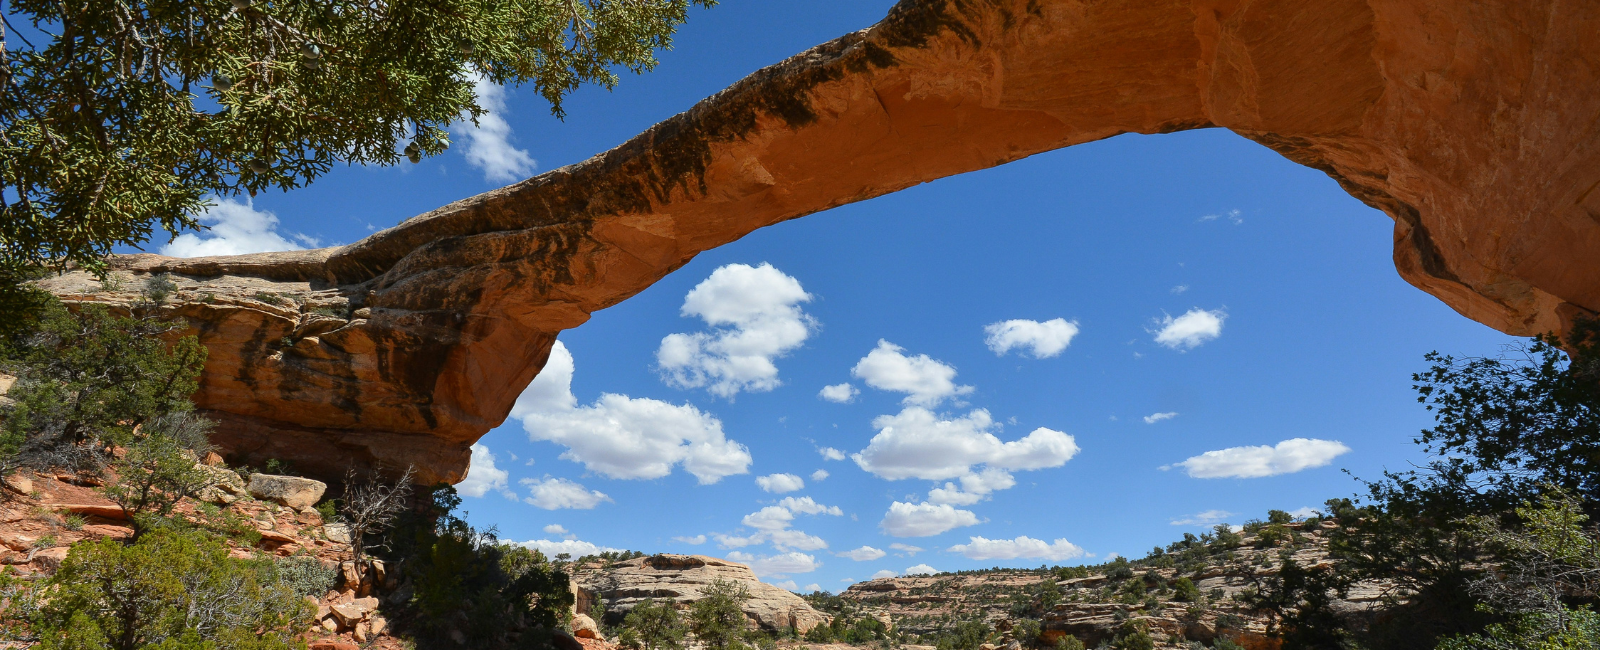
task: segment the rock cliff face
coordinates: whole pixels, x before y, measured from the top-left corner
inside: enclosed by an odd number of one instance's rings
[[[618,147],[581,163],[440,208],[348,246],[312,251],[182,260],[141,255],[117,260],[117,269],[135,280],[159,271],[178,274],[183,290],[167,312],[187,318],[213,353],[196,401],[224,424],[222,443],[245,458],[289,457],[307,471],[337,474],[348,463],[420,466],[422,480],[461,478],[472,442],[506,417],[518,393],[541,368],[557,333],[640,291],[703,251],[735,240],[757,228],[936,179],[1114,135],[1223,126],[1333,177],[1349,193],[1394,217],[1395,264],[1403,277],[1471,318],[1518,336],[1565,329],[1574,317],[1600,310],[1600,46],[1600,3],[1547,0],[1165,0],[902,0],[885,20],[762,70]],[[69,300],[127,302],[130,294],[101,290],[82,273],[44,283]]]
[[[619,624],[633,606],[648,598],[686,606],[700,600],[703,589],[719,579],[744,585],[752,595],[743,608],[747,617],[763,628],[773,631],[788,627],[804,633],[819,623],[828,622],[826,617],[812,608],[800,597],[784,589],[760,581],[746,565],[706,556],[661,554],[608,564],[592,563],[575,568],[573,581],[578,590],[576,611],[613,625]]]

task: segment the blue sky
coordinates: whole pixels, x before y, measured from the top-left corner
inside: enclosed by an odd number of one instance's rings
[[[1409,387],[1426,351],[1489,354],[1509,338],[1465,318],[1398,278],[1391,260],[1392,220],[1346,195],[1329,178],[1221,129],[1156,136],[1122,136],[944,180],[768,228],[700,257],[656,285],[560,337],[562,349],[508,422],[482,439],[465,503],[474,524],[498,526],[504,539],[581,552],[595,547],[706,554],[749,561],[774,584],[835,590],[882,572],[1100,562],[1113,553],[1139,556],[1186,533],[1353,494],[1359,486],[1341,469],[1366,478],[1419,459],[1410,438],[1430,422]],[[500,121],[458,131],[452,152],[414,166],[342,169],[306,189],[216,209],[213,232],[178,241],[167,252],[197,254],[347,243],[415,214],[606,150],[760,67],[880,19],[891,1],[736,2],[694,13],[656,72],[571,97],[567,121],[555,121],[531,89],[482,89]]]

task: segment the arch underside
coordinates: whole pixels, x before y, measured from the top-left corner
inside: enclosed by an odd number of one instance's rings
[[[181,260],[151,255],[119,257],[114,266],[130,274],[174,272],[182,290],[167,311],[186,318],[212,352],[196,403],[222,422],[220,443],[244,459],[285,458],[312,473],[340,474],[347,464],[419,467],[424,480],[458,480],[465,471],[471,443],[505,419],[517,395],[543,365],[557,333],[644,289],[699,254],[768,225],[926,182],[1113,135],[1224,127],[1330,176],[1350,194],[1394,218],[1395,265],[1403,278],[1471,318],[1512,335],[1565,331],[1574,318],[1600,311],[1600,43],[1600,4],[1525,0],[1464,3],[1447,0],[1107,0],[904,0],[881,22],[766,68],[595,158],[433,210],[349,246],[309,251]],[[42,283],[70,301],[128,302],[131,296],[100,291],[86,274],[74,273]],[[297,303],[259,299],[262,293],[296,298]]]

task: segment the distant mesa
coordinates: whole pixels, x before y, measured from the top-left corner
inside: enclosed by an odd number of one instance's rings
[[[1598,3],[1514,0],[1462,3],[1411,0],[1185,3],[904,0],[881,22],[769,66],[610,151],[580,163],[439,208],[346,247],[186,260],[139,254],[115,259],[112,268],[136,281],[150,273],[173,272],[181,289],[165,313],[186,318],[212,352],[195,402],[221,423],[219,444],[244,461],[284,458],[314,476],[338,476],[347,465],[419,466],[421,481],[461,479],[474,441],[505,420],[518,393],[542,367],[558,333],[639,292],[704,251],[734,241],[758,228],[938,179],[1113,135],[1224,127],[1328,175],[1350,194],[1394,218],[1394,261],[1401,276],[1468,317],[1514,336],[1566,330],[1573,318],[1600,310],[1600,99],[1597,67],[1571,64],[1600,58]],[[69,301],[128,303],[132,291],[103,291],[86,273],[73,273],[41,283]]]

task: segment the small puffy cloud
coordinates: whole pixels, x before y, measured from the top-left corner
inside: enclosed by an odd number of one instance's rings
[[[855,399],[859,392],[851,383],[846,382],[835,385],[829,385],[822,388],[819,392],[819,397],[825,400],[837,403],[849,403]]]
[[[186,233],[178,235],[160,249],[162,255],[185,258],[190,257],[233,255],[266,252],[301,250],[306,247],[291,240],[276,231],[279,221],[273,212],[255,210],[251,201],[241,202],[231,199],[221,199],[196,218],[209,229],[202,234]],[[311,247],[319,242],[303,235],[293,234],[289,236]]]
[[[463,154],[470,165],[481,170],[486,181],[509,183],[528,177],[536,168],[536,163],[526,150],[518,149],[511,144],[512,128],[503,116],[507,111],[504,88],[480,74],[474,76],[474,89],[478,105],[488,112],[477,118],[476,126],[464,113],[463,119],[449,127],[452,134],[467,141]]]
[[[1311,507],[1306,506],[1289,512],[1291,516],[1298,520],[1306,519],[1323,515],[1321,511]]]
[[[494,454],[483,444],[473,444],[470,449],[471,454],[467,476],[456,487],[457,492],[464,496],[473,497],[483,497],[488,491],[493,490],[514,499],[517,497],[509,490],[508,472],[496,467]]]
[[[1191,478],[1257,478],[1292,473],[1328,465],[1335,458],[1352,450],[1341,442],[1315,439],[1296,438],[1283,441],[1274,446],[1244,446],[1211,451],[1162,468],[1182,467]]]
[[[656,479],[670,474],[674,466],[680,464],[702,484],[715,483],[727,475],[746,474],[752,459],[746,446],[725,438],[720,420],[689,405],[677,405],[657,400],[605,393],[593,405],[579,406],[570,388],[574,369],[573,357],[561,341],[556,341],[544,369],[520,395],[510,415],[521,420],[531,439],[554,442],[568,448],[560,458],[584,464],[587,469],[615,479]]]
[[[997,322],[985,327],[987,346],[999,357],[1014,349],[1023,349],[1036,359],[1055,357],[1068,347],[1071,341],[1080,331],[1076,321],[1069,322],[1062,317],[1042,322],[1020,319]]]
[[[1184,293],[1189,289],[1189,285],[1178,285],[1173,287],[1170,291],[1172,294],[1176,295]]]
[[[666,383],[683,388],[706,387],[712,394],[730,399],[740,391],[769,391],[780,385],[774,360],[801,346],[816,324],[797,304],[811,300],[798,281],[764,262],[759,268],[737,263],[720,267],[688,293],[681,310],[682,316],[697,316],[714,330],[689,334],[671,334],[663,339],[657,353],[657,363]]]
[[[537,540],[522,542],[510,542],[511,545],[538,550],[552,558],[563,553],[569,554],[574,558],[598,554],[604,552],[619,552],[623,549],[601,546],[585,541],[572,539],[565,539],[560,541],[544,540]]]
[[[836,506],[825,506],[816,502],[810,497],[786,497],[778,502],[778,506],[794,513],[813,515],[824,514],[835,516],[842,516],[842,510]]]
[[[872,422],[878,431],[866,448],[852,457],[859,467],[879,477],[891,480],[911,478],[933,480],[959,479],[960,485],[949,482],[930,493],[930,501],[939,504],[969,505],[983,499],[993,491],[1012,487],[1016,483],[1009,471],[1060,467],[1080,451],[1071,435],[1045,428],[1038,428],[1019,440],[1003,442],[990,431],[998,428],[986,410],[974,410],[965,416],[947,419],[921,407],[910,406],[895,415],[880,416]]]
[[[882,390],[905,393],[904,403],[927,407],[936,406],[947,398],[966,394],[974,391],[973,387],[954,384],[955,368],[924,355],[906,356],[903,348],[881,339],[876,348],[854,366],[852,373],[870,386]]]
[[[919,575],[932,575],[938,573],[938,571],[932,567],[926,564],[919,564],[908,568],[904,571],[904,575],[910,576]]]
[[[869,561],[878,559],[886,556],[886,551],[869,546],[861,546],[861,547],[845,552],[834,554],[840,557],[844,557],[856,561]]]
[[[792,552],[769,556],[758,556],[738,551],[727,554],[727,559],[746,564],[757,577],[784,577],[791,574],[806,573],[814,571],[822,565],[814,556],[797,552]]]
[[[898,576],[898,573],[887,569],[876,571],[870,578],[873,579],[892,578]]]
[[[826,460],[836,461],[843,460],[847,457],[844,452],[838,449],[830,447],[823,447],[818,450],[820,455]]]
[[[981,523],[973,512],[956,508],[948,504],[935,504],[927,503],[915,504],[896,501],[891,506],[879,525],[886,534],[895,537],[922,537],[936,535],[960,527],[975,525]]]
[[[545,533],[555,535],[567,535],[571,533],[561,525],[557,524],[551,524],[546,526],[542,529]]]
[[[756,531],[746,536],[719,534],[715,536],[718,544],[725,548],[737,548],[766,543],[781,551],[796,550],[803,551],[825,549],[827,545],[826,541],[790,527],[797,514],[843,516],[842,510],[836,506],[827,506],[817,503],[810,497],[785,497],[775,505],[764,507],[740,520],[742,525]]]
[[[824,480],[830,476],[829,472],[823,469],[818,469],[810,475],[811,480],[816,481],[820,481]]]
[[[1170,522],[1171,525],[1180,526],[1194,526],[1199,525],[1208,526],[1223,522],[1228,518],[1235,515],[1233,513],[1218,509],[1214,509],[1176,519]]]
[[[1175,350],[1189,350],[1220,336],[1226,315],[1223,310],[1203,310],[1195,308],[1176,318],[1169,315],[1158,321],[1160,327],[1155,333],[1155,342]]]
[[[567,509],[594,509],[599,503],[613,501],[606,494],[596,491],[592,491],[580,484],[563,478],[547,478],[541,479],[524,478],[519,482],[529,488],[531,496],[523,500],[527,503],[546,510]]]
[[[955,553],[959,553],[970,559],[977,560],[1002,559],[1008,560],[1021,558],[1057,561],[1077,558],[1086,555],[1084,550],[1064,539],[1057,539],[1050,543],[1022,535],[1014,539],[1000,539],[992,540],[982,537],[975,536],[969,538],[969,543],[952,546],[947,551]]]
[[[689,536],[676,536],[671,539],[679,542],[691,545],[697,545],[704,544],[707,540],[706,535],[700,534],[701,535]]]
[[[926,549],[912,545],[896,542],[889,545],[890,549],[900,552],[896,554],[906,557],[913,556],[917,553]]]
[[[804,479],[796,475],[785,473],[778,473],[755,478],[756,484],[764,491],[771,493],[784,493],[796,491],[805,488]]]
[[[1152,424],[1177,417],[1179,414],[1176,412],[1162,412],[1143,417],[1143,421],[1147,424]]]

